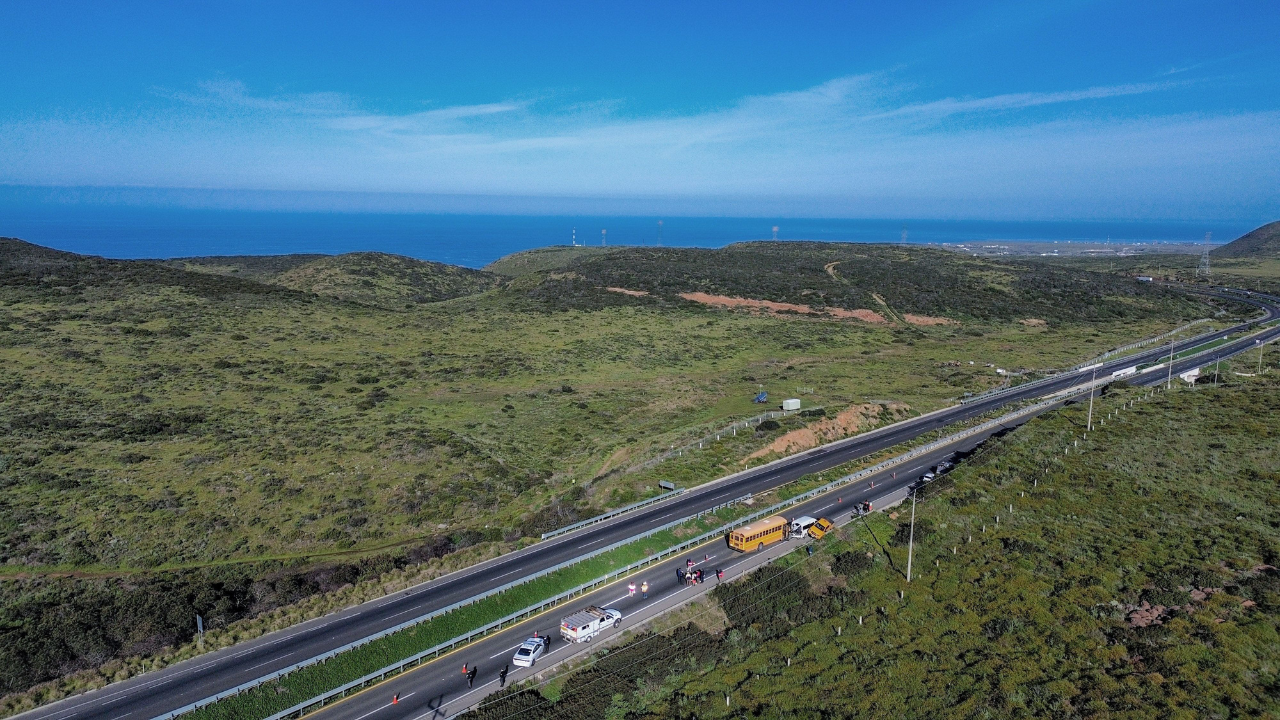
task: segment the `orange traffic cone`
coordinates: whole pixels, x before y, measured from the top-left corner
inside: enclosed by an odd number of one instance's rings
[[[399,695],[397,692],[393,697],[392,703],[390,704],[398,704],[398,701]]]

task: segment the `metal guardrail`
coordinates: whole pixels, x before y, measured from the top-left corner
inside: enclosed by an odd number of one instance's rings
[[[592,551],[503,585],[478,594],[448,606],[425,614],[295,664],[194,702],[159,716],[152,720],[167,720],[288,675],[296,671],[329,659],[335,656],[469,605],[502,593],[562,569],[572,566],[636,541],[673,528],[688,522],[687,516]],[[748,496],[743,498],[729,501],[717,507],[722,508],[740,501]],[[481,631],[474,631],[468,634],[473,637]]]
[[[742,525],[869,476],[956,442],[999,426],[1024,415],[1040,411],[1060,401],[1056,399],[1035,404],[919,447],[737,519],[705,533],[677,544],[548,599],[529,606],[498,620],[361,677],[318,697],[314,697],[270,716],[265,720],[281,720],[300,717],[344,697],[348,693],[418,665],[424,660],[484,636],[509,624],[554,607],[583,593],[685,550],[701,545]],[[458,608],[468,605],[544,575],[688,522],[692,518],[684,518],[592,552],[524,579],[487,592],[303,662],[161,716],[155,720],[172,718],[286,675],[294,671]],[[700,512],[698,517],[749,499],[749,494]],[[1059,393],[1084,392],[1087,386]]]
[[[1106,352],[1092,359],[1073,366],[1067,372],[1075,371],[1088,366],[1105,361],[1122,353],[1164,340],[1197,325],[1211,321],[1207,317],[1191,322],[1160,335],[1135,342]]]
[[[627,468],[623,472],[628,473],[635,472],[652,467],[673,457],[681,456],[686,452],[696,448],[701,450],[705,443],[719,441],[724,435],[735,435],[738,429],[746,428],[765,420],[800,414],[810,413],[820,410],[825,410],[825,406],[816,406],[796,410],[770,411],[742,420],[737,421],[697,440],[677,448],[673,448],[650,459]]]
[[[1124,352],[1158,342],[1198,324],[1209,322],[1209,319],[1201,319],[1175,329],[1159,336],[1155,336],[1123,347],[1114,349],[1090,360],[1076,365],[1066,371],[1023,384],[1000,387],[961,399],[960,404],[967,404],[1000,396],[1011,392],[1025,390],[1059,380],[1066,375],[1090,368]],[[1195,342],[1216,334],[1220,330],[1213,330],[1191,338],[1186,342]]]
[[[619,508],[603,514],[545,533],[540,534],[542,540],[558,536],[600,522],[613,518],[639,508],[644,507],[681,494],[686,491],[682,488],[678,489]]]
[[[1024,415],[1036,413],[1062,401],[1063,396],[1083,393],[1113,382],[1114,378],[1106,377],[1056,392],[1050,398],[924,445],[758,511],[660,552],[499,620],[347,684],[318,700],[314,698],[266,719],[279,720],[306,708],[318,708],[337,693],[346,692],[360,684],[395,674],[429,656],[488,633],[504,624],[558,604],[580,593],[676,553],[701,544],[736,527],[920,456],[1007,423]],[[682,518],[551,567],[367,637],[159,716],[153,720],[167,720],[289,674],[295,671],[394,633],[524,584],[543,576],[688,522],[690,518]],[[748,495],[700,512],[696,517],[748,499]],[[1194,358],[1211,353],[1213,348],[1189,357]]]

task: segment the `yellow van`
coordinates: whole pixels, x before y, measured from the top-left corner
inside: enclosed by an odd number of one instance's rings
[[[834,523],[830,519],[824,518],[819,518],[818,521],[811,526],[808,531],[809,535],[815,539],[820,539],[834,527]]]

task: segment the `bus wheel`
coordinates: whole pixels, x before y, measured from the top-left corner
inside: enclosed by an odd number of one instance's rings
[[[757,551],[758,551],[762,550],[764,546],[762,542],[760,542],[759,544],[758,542]]]

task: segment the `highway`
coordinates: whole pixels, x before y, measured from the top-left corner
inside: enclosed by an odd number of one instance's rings
[[[676,497],[511,553],[401,592],[241,644],[20,714],[24,720],[155,718],[186,705],[438,609],[605,546],[750,493],[761,493],[810,473],[822,471],[908,441],[919,436],[1009,405],[1030,400],[1089,381],[1092,370],[1075,372],[1023,389],[930,413],[770,463],[692,489]],[[1142,363],[1159,362],[1171,352],[1167,344],[1107,362],[1096,368],[1099,377]],[[1266,317],[1223,330],[1196,344],[1235,333],[1280,316],[1277,299],[1258,296],[1247,298],[1232,295],[1230,299],[1263,308]],[[1253,339],[1221,345],[1215,352],[1223,357],[1253,347]],[[1175,362],[1175,376],[1181,366],[1200,366],[1204,361]],[[1127,381],[1153,383],[1152,373]],[[1185,341],[1173,344],[1175,353],[1188,348]],[[1266,339],[1280,335],[1280,328],[1268,329]],[[892,488],[877,486],[876,495]]]

